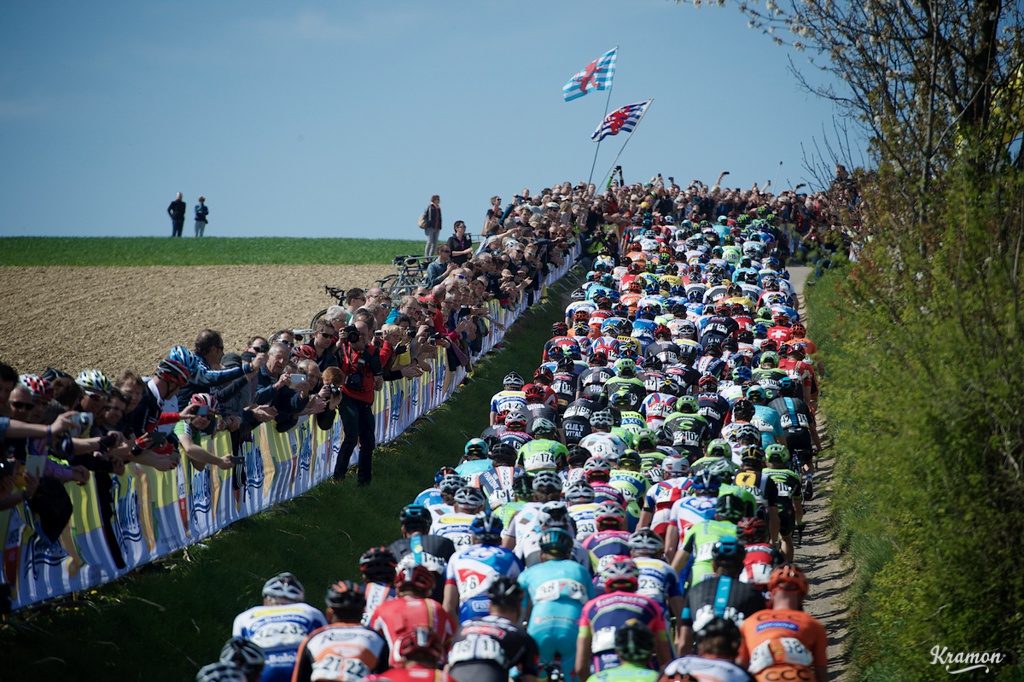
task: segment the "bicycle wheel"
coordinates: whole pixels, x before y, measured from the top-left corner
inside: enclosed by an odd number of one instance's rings
[[[376,281],[375,286],[379,287],[385,291],[390,296],[394,296],[394,289],[399,281],[399,276],[396,274],[390,274]]]
[[[328,309],[326,308],[316,313],[313,317],[308,328],[315,329],[318,321],[326,314]]]

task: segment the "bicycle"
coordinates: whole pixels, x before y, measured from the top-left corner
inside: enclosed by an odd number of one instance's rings
[[[426,277],[428,265],[435,260],[434,256],[400,255],[394,257],[392,264],[397,271],[378,280],[375,285],[383,289],[393,299],[410,294],[417,288],[428,284]]]
[[[330,296],[336,299],[336,305],[340,306],[344,306],[345,290],[340,288],[325,285],[324,288],[325,292]],[[317,312],[313,317],[309,326],[311,329],[315,329],[317,323],[327,312],[328,308],[324,308]]]

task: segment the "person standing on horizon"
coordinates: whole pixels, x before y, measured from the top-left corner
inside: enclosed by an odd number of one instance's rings
[[[181,237],[184,223],[186,209],[186,205],[180,192],[178,192],[175,200],[171,202],[167,209],[167,213],[171,217],[172,225],[172,237]]]
[[[424,229],[426,240],[425,256],[430,257],[436,255],[436,250],[438,238],[442,228],[442,217],[441,210],[439,205],[440,199],[439,195],[432,195],[430,204],[427,208],[425,214],[425,225]]]
[[[195,207],[195,237],[200,238],[204,236],[204,231],[208,221],[207,217],[209,210],[205,203],[205,197],[199,196],[198,203]]]

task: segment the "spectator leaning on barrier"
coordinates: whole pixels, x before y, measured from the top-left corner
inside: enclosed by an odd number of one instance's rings
[[[267,357],[266,365],[260,368],[258,376],[258,387],[256,391],[254,403],[272,406],[276,411],[276,419],[279,424],[291,422],[292,417],[304,409],[308,399],[303,397],[295,389],[302,381],[292,382],[292,370],[289,365],[291,347],[283,342],[275,342],[271,347]]]
[[[341,445],[333,477],[338,481],[345,478],[351,457],[358,441],[360,448],[358,479],[359,486],[368,486],[372,479],[372,456],[376,446],[375,421],[372,410],[375,392],[383,387],[382,371],[379,354],[370,347],[371,329],[366,322],[359,321],[342,330],[339,351],[340,368],[345,374],[342,399],[339,406],[339,410],[345,435]]]

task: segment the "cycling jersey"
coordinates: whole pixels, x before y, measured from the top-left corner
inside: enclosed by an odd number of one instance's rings
[[[576,640],[579,629],[579,619],[584,606],[595,595],[590,573],[572,560],[550,560],[527,568],[519,577],[518,581],[528,595],[531,606],[529,614],[528,633],[537,641],[541,666],[555,661],[556,654],[561,656],[561,666],[567,680],[574,672],[576,651]]]
[[[456,550],[467,548],[472,544],[472,536],[470,532],[470,527],[476,515],[474,514],[451,512],[442,515],[434,520],[429,534],[448,539],[454,544]]]
[[[740,626],[747,617],[766,608],[766,603],[763,593],[755,586],[727,576],[713,576],[694,584],[687,593],[685,605],[680,620],[681,624],[698,631],[716,617],[725,618]]]
[[[767,672],[774,668],[780,671],[803,672],[814,667],[827,667],[827,636],[824,626],[817,620],[805,612],[791,609],[769,609],[757,613],[746,619],[741,627],[743,639],[737,661],[748,664],[748,670],[760,679],[769,679]],[[789,679],[802,679],[798,676]]]
[[[512,490],[515,476],[523,471],[519,468],[510,466],[498,466],[485,470],[478,475],[476,481],[477,486],[484,492],[487,497],[488,504],[493,511],[515,500],[515,496]]]
[[[688,488],[692,483],[691,479],[682,477],[662,481],[650,487],[645,495],[643,510],[652,513],[650,528],[660,536],[664,537],[670,522],[670,515],[673,504],[682,498]]]
[[[709,520],[695,524],[688,529],[684,535],[681,544],[681,549],[689,554],[691,560],[691,564],[689,585],[695,585],[709,575],[713,573],[711,552],[713,547],[722,537],[731,536],[736,537],[736,524],[722,520]]]
[[[527,405],[524,392],[520,390],[516,391],[504,390],[495,394],[492,398],[490,404],[490,411],[499,415],[500,419],[503,421],[505,415],[513,411],[525,410]]]
[[[259,606],[249,609],[235,617],[231,636],[248,639],[263,649],[266,659],[261,682],[284,682],[291,679],[291,673],[295,666],[297,650],[305,638],[313,631],[328,624],[319,610],[305,603],[294,603]]]
[[[576,528],[576,540],[582,543],[582,541],[597,531],[596,523],[594,519],[594,512],[596,508],[596,503],[580,503],[568,507],[568,512]]]
[[[527,433],[523,431],[518,431],[502,430],[499,435],[499,439],[501,442],[511,446],[517,451],[526,443],[532,440],[532,437]]]
[[[542,354],[542,361],[546,362],[550,360],[554,350],[557,349],[563,353],[567,350],[575,360],[581,357],[580,347],[576,338],[568,336],[557,336],[550,339],[545,343]]]
[[[440,602],[443,598],[444,579],[447,563],[455,551],[454,545],[450,539],[432,535],[426,535],[417,533],[407,538],[397,540],[387,547],[398,560],[397,569],[418,565],[423,565],[435,575],[434,599]]]
[[[711,426],[704,416],[697,414],[689,414],[675,413],[667,418],[665,427],[672,440],[672,446],[676,449],[692,463],[703,456],[704,448],[712,436]]]
[[[596,432],[588,435],[579,441],[579,445],[589,451],[592,455],[604,457],[617,461],[619,456],[628,448],[628,445],[622,437],[608,432]]]
[[[655,601],[646,596],[632,592],[616,591],[594,597],[584,607],[580,618],[579,629],[580,636],[591,636],[592,663],[595,673],[619,665],[620,661],[614,649],[615,631],[628,620],[635,619],[648,626],[656,640],[667,640],[667,629],[664,611]]]
[[[356,682],[375,672],[381,672],[386,668],[385,641],[379,634],[361,625],[342,623],[335,623],[316,630],[303,641],[298,649],[297,660],[293,675],[290,679],[294,682]]]
[[[558,441],[550,439],[535,439],[522,446],[519,450],[518,464],[530,473],[546,470],[553,471],[564,468],[568,455],[568,449]]]
[[[767,592],[767,587],[771,572],[782,557],[780,553],[767,543],[753,543],[744,545],[744,565],[740,575],[740,581],[753,585],[765,595]]]
[[[450,617],[444,610],[439,602],[432,599],[423,599],[412,597],[399,597],[382,603],[370,617],[369,626],[385,638],[390,651],[389,658],[390,665],[395,667],[403,664],[396,646],[396,642],[419,627],[424,627],[434,631],[438,636],[445,651],[455,631],[455,626]]]
[[[459,634],[454,640],[448,656],[450,673],[458,679],[475,682],[508,682],[510,669],[522,667],[519,674],[537,676],[539,653],[537,643],[532,637],[506,618],[494,615],[487,615],[462,624]]]
[[[480,617],[488,613],[490,601],[486,593],[495,578],[502,575],[515,579],[524,568],[522,562],[512,551],[500,546],[482,545],[478,544],[459,551],[449,560],[446,571],[446,585],[454,585],[458,591],[460,602],[460,621],[465,621]]]
[[[442,670],[438,670],[415,665],[409,668],[396,668],[377,675],[371,675],[365,678],[365,682],[460,682]]]
[[[637,593],[648,597],[657,602],[668,615],[669,612],[669,599],[682,596],[682,590],[676,573],[667,562],[659,558],[642,556],[638,556],[633,558],[640,572]]]
[[[443,498],[438,488],[434,487],[431,487],[418,494],[414,501],[414,504],[419,504],[428,507],[444,504]]]
[[[618,666],[599,672],[590,678],[596,682],[656,682],[661,677],[657,671],[629,662],[621,662]]]
[[[596,574],[603,558],[624,555],[629,555],[630,549],[628,541],[630,535],[627,531],[615,530],[599,530],[583,540],[581,544],[590,554],[592,565]]]
[[[677,527],[681,538],[693,524],[714,519],[717,501],[716,497],[698,496],[681,497],[676,503],[674,503],[669,514],[669,523],[674,523]]]
[[[368,625],[370,616],[376,608],[378,606],[385,601],[396,597],[396,592],[394,588],[390,583],[386,584],[373,582],[369,582],[360,587],[364,595],[366,604],[361,622],[362,625]]]

